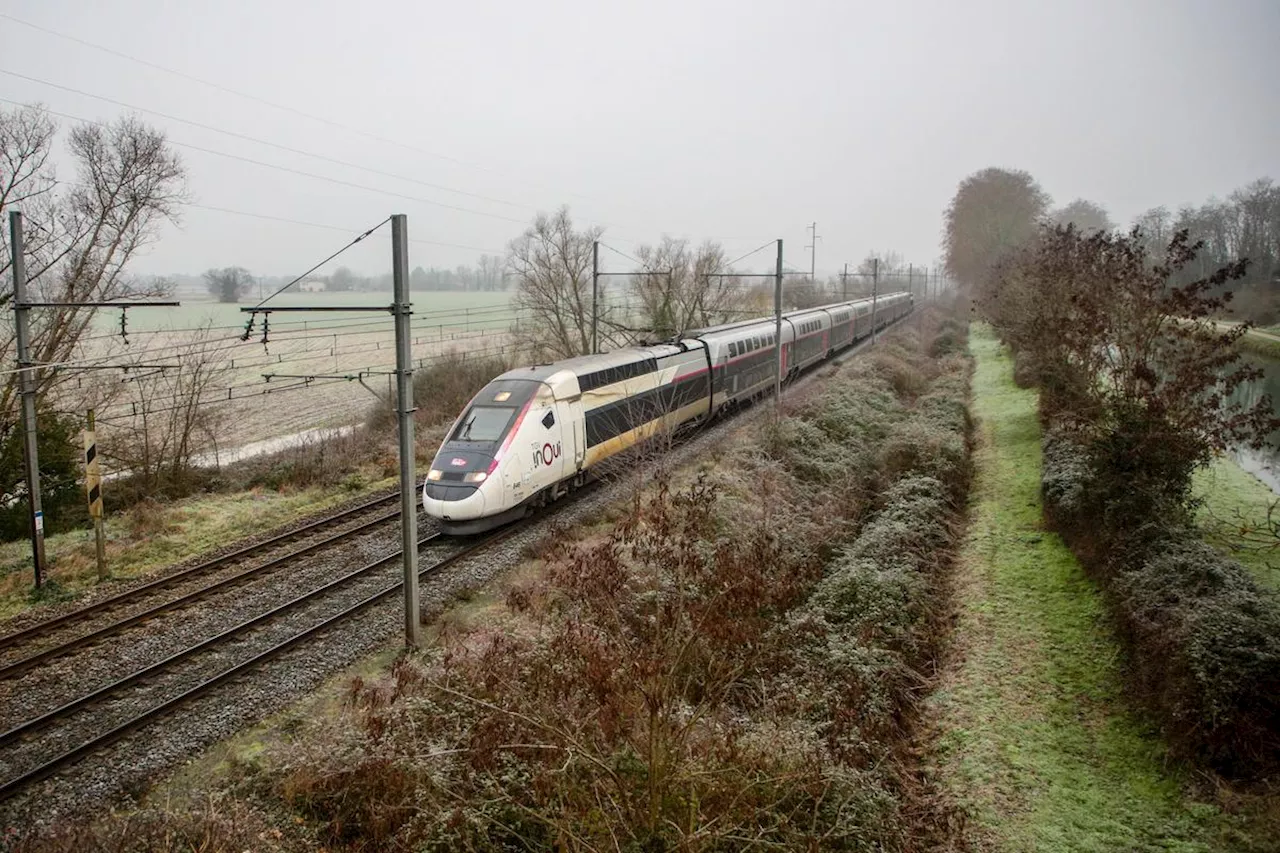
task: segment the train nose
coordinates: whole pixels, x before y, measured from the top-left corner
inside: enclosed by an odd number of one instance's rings
[[[477,486],[453,484],[437,484],[428,482],[423,486],[423,508],[429,516],[444,520],[461,520],[478,518],[483,515],[486,504],[484,490]]]
[[[490,454],[475,450],[450,448],[446,446],[436,456],[423,487],[423,501],[425,512],[434,517],[444,519],[466,519],[475,518],[483,514],[485,506],[484,485],[488,480],[493,458]]]

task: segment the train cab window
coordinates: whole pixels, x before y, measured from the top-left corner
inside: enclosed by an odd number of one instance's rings
[[[738,353],[737,350],[737,346],[736,342],[731,342],[728,346],[728,353],[731,358],[736,357]]]
[[[473,406],[462,419],[451,437],[451,441],[494,442],[501,439],[516,410],[508,407]]]
[[[555,423],[555,419],[553,411],[548,411],[541,422],[544,427],[550,429]]]

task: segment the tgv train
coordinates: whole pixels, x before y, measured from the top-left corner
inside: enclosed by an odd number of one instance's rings
[[[440,521],[443,532],[461,535],[480,532],[514,520],[580,486],[593,466],[660,431],[711,417],[770,390],[775,380],[775,316],[691,331],[666,344],[623,349],[506,371],[483,388],[455,421],[432,464],[422,490],[425,512]],[[901,291],[869,299],[840,303],[784,314],[781,325],[782,374],[788,379],[871,334],[873,318],[878,330],[913,310],[913,298]]]

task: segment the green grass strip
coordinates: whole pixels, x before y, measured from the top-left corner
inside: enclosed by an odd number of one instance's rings
[[[1195,493],[1202,501],[1197,520],[1204,532],[1205,541],[1242,563],[1262,586],[1280,591],[1280,539],[1272,530],[1272,524],[1280,525],[1280,507],[1276,508],[1270,521],[1267,512],[1277,496],[1269,487],[1228,457],[1221,457],[1210,467],[1197,472],[1195,479]]]
[[[969,348],[977,360],[972,403],[979,431],[969,531],[958,564],[957,662],[933,699],[938,716],[938,764],[944,787],[963,804],[976,825],[980,848],[1015,851],[1195,851],[1259,848],[1247,840],[1246,828],[1211,805],[1188,801],[1177,778],[1164,769],[1164,746],[1126,706],[1121,695],[1119,650],[1105,625],[1102,598],[1058,537],[1042,530],[1039,490],[1041,451],[1035,392],[1018,389],[1012,381],[1012,362],[988,330],[975,325]]]

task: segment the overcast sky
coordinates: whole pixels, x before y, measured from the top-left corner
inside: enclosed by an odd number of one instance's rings
[[[567,204],[578,221],[606,226],[605,243],[625,252],[667,234],[719,240],[736,255],[782,236],[789,268],[808,269],[808,223],[817,220],[819,274],[878,250],[894,250],[923,265],[938,259],[942,212],[962,177],[987,165],[1027,169],[1060,205],[1078,196],[1102,203],[1122,224],[1149,206],[1199,203],[1262,176],[1280,177],[1280,2],[1273,0],[1010,2],[710,2],[699,0],[489,2],[428,0],[357,4],[332,0],[223,0],[218,2],[20,0],[0,3],[1,97],[85,119],[111,119],[128,110],[111,103],[15,77],[15,73],[129,104],[181,146],[193,199],[180,228],[167,227],[136,269],[150,273],[190,272],[232,264],[270,275],[298,273],[389,213],[406,213],[414,240],[410,253],[411,266],[472,264],[480,251],[499,252],[536,212]],[[361,272],[389,269],[389,232],[343,258]],[[180,123],[175,117],[402,177],[380,175]],[[188,76],[173,74],[19,23],[12,17]],[[248,158],[368,188],[351,187],[210,153]],[[210,207],[340,228],[336,231],[222,212]],[[627,260],[605,252],[611,269],[629,269]]]

